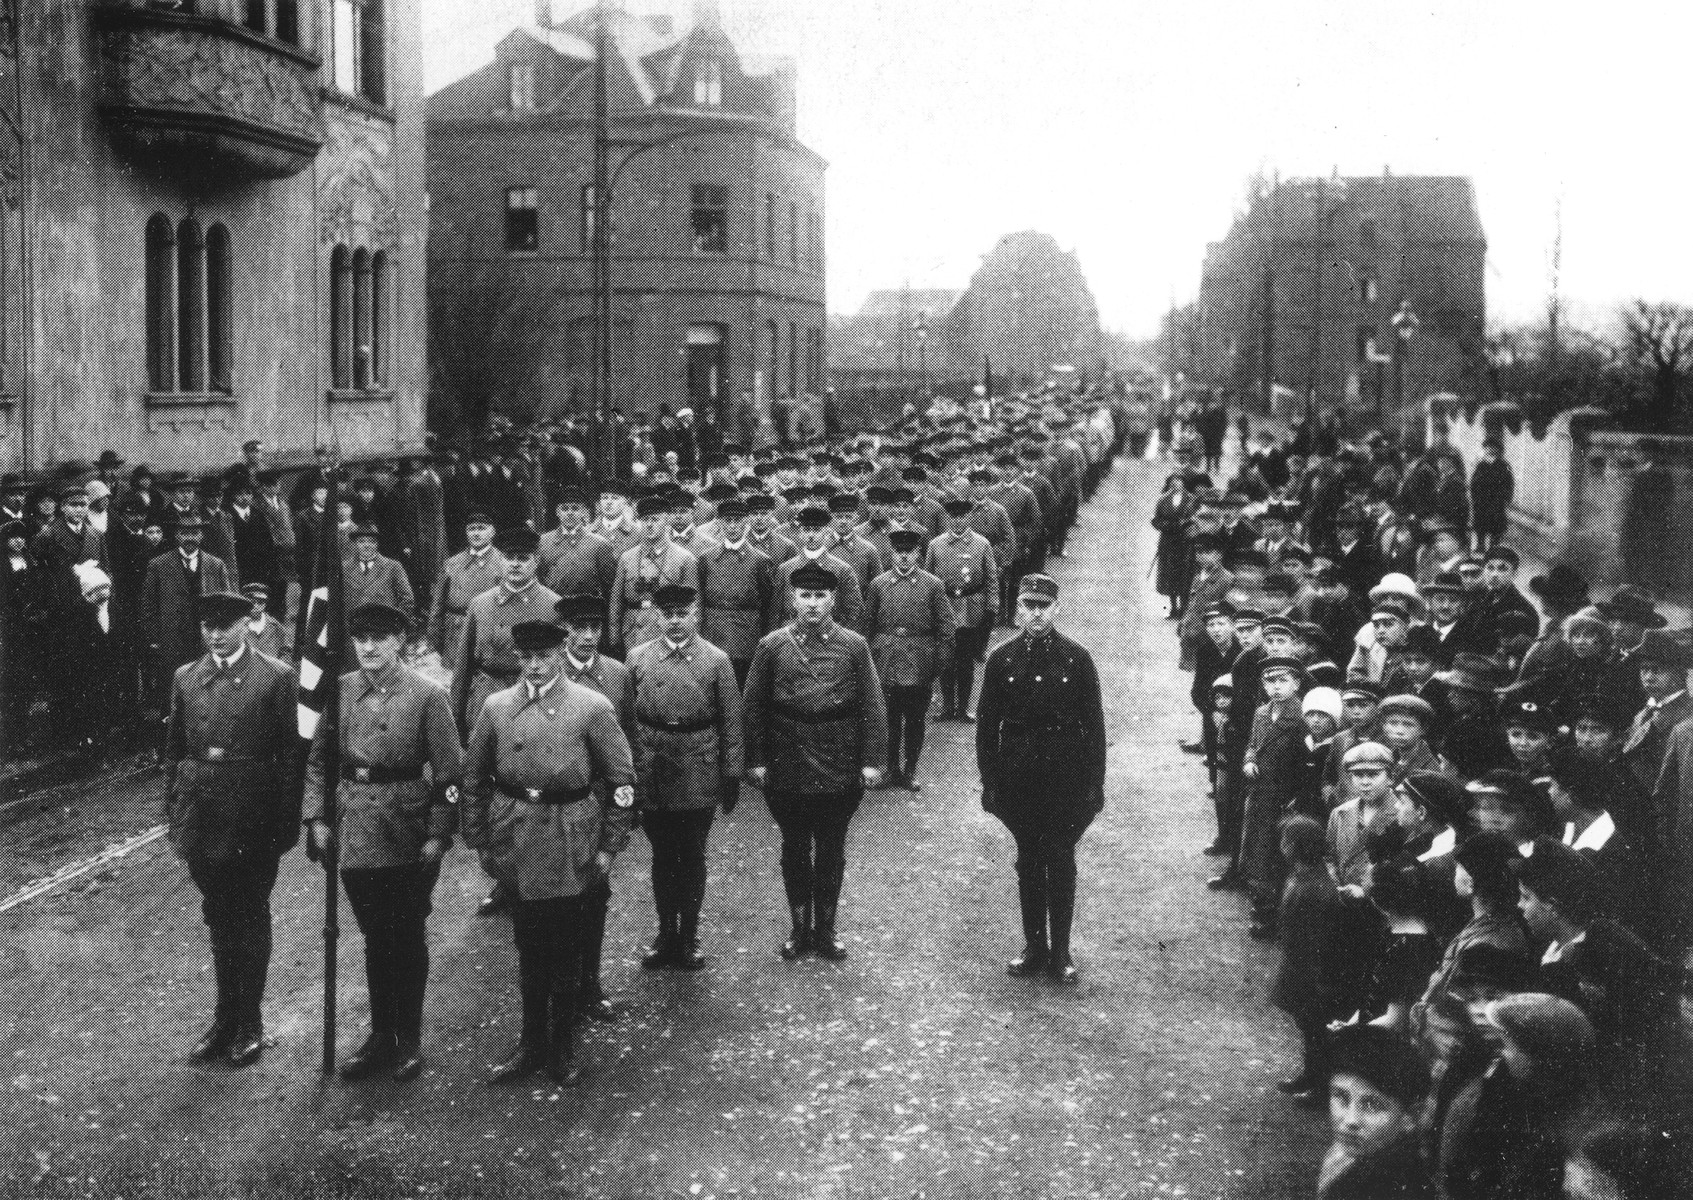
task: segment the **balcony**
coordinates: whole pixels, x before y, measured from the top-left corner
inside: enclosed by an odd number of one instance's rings
[[[307,51],[221,19],[160,9],[123,0],[109,0],[94,10],[101,62],[101,110],[119,150],[145,170],[203,169],[213,164],[241,178],[282,178],[299,173],[313,163],[323,139],[318,83],[320,61]]]

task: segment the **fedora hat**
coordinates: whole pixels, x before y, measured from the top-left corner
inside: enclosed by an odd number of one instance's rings
[[[1625,661],[1636,668],[1649,664],[1661,665],[1672,669],[1685,670],[1693,665],[1693,656],[1682,639],[1667,631],[1660,629],[1647,629],[1644,634],[1641,643],[1625,655]]]
[[[1608,618],[1639,625],[1647,629],[1662,629],[1667,623],[1667,619],[1656,610],[1654,598],[1643,589],[1633,585],[1623,585],[1616,590],[1610,598],[1596,606],[1601,613]]]
[[[1588,602],[1587,580],[1573,568],[1563,562],[1554,562],[1545,574],[1532,577],[1528,585],[1530,590],[1543,599],[1567,607],[1584,607]]]

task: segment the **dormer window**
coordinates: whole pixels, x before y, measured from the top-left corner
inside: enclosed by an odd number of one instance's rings
[[[696,63],[694,74],[693,103],[697,106],[717,107],[722,105],[722,63],[715,59],[702,59]]]
[[[513,111],[530,111],[536,108],[536,66],[532,63],[514,63],[509,65],[509,108]]]

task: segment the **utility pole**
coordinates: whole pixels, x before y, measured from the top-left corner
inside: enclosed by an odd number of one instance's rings
[[[608,45],[606,0],[596,0],[595,64],[594,69],[594,106],[593,223],[592,236],[595,345],[594,378],[596,473],[601,484],[616,478],[616,454],[611,395],[611,294],[609,272],[609,140],[607,69]]]
[[[1262,273],[1261,360],[1260,400],[1262,413],[1272,413],[1273,392],[1275,369],[1274,363],[1275,313],[1274,265],[1277,248],[1277,233],[1275,225],[1275,199],[1279,186],[1279,174],[1272,180],[1269,194],[1265,202],[1265,218],[1267,229],[1265,257]]]
[[[1317,401],[1325,277],[1325,181],[1319,177],[1316,184],[1313,229],[1312,290],[1312,310],[1309,337],[1306,388],[1306,418],[1308,422],[1314,418]]]

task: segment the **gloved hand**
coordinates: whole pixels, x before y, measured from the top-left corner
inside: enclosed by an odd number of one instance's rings
[[[719,803],[725,816],[732,813],[738,803],[740,795],[740,780],[736,778],[727,778],[720,781],[719,792]]]

